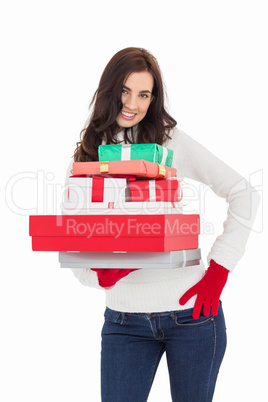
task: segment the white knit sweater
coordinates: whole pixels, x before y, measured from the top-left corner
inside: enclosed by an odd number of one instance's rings
[[[177,175],[179,179],[189,178],[207,185],[220,197],[224,198],[228,204],[228,211],[227,218],[224,224],[224,231],[215,241],[207,258],[207,262],[213,259],[219,264],[232,271],[244,253],[245,247],[259,204],[259,195],[249,183],[236,172],[216,157],[199,143],[179,129],[174,129],[171,133],[172,139],[163,144],[174,151],[173,165],[177,170]],[[190,299],[186,305],[181,306],[178,301],[182,294],[201,279],[205,271],[205,266],[201,260],[200,266],[196,266],[173,269],[147,269],[135,271],[116,283],[112,289],[106,290],[106,305],[112,309],[124,312],[159,312],[186,309],[194,306],[195,298]],[[72,272],[83,285],[104,289],[99,286],[96,272],[92,271],[88,268],[73,268]],[[68,184],[68,178],[71,174],[72,160],[67,172],[66,184]],[[117,136],[123,143],[123,130]]]

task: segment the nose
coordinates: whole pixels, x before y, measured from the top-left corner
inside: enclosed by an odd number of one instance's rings
[[[135,96],[131,94],[129,94],[123,101],[123,105],[130,110],[132,110],[133,111],[137,109],[137,101]]]

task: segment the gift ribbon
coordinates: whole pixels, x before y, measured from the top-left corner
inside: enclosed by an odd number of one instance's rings
[[[152,201],[156,201],[156,189],[155,182],[156,181],[153,180],[149,181],[149,200]]]
[[[131,144],[122,144],[121,153],[121,160],[130,160],[131,158]]]
[[[93,176],[92,179],[92,197],[91,201],[94,202],[103,202],[104,192],[104,182],[105,178],[100,176]]]
[[[159,170],[158,175],[160,177],[165,177],[166,175],[166,170],[165,166],[164,166],[160,164],[157,166],[159,166]]]
[[[108,173],[109,171],[109,162],[107,161],[101,161],[100,164],[100,172],[103,173]]]
[[[182,250],[183,258],[183,262],[182,267],[185,267],[186,266],[187,258],[186,251],[184,250]]]
[[[162,146],[163,153],[162,158],[160,163],[161,165],[165,165],[166,163],[167,158],[168,154],[168,152],[167,148],[163,147]]]

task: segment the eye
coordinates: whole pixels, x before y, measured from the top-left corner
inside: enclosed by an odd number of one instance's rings
[[[126,89],[122,89],[122,94],[127,94],[128,93]]]
[[[140,94],[140,97],[144,99],[146,99],[150,97],[146,94]]]

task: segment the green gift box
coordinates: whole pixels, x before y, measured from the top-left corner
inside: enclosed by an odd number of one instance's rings
[[[155,163],[170,167],[172,166],[173,154],[173,150],[163,147],[155,143],[146,143],[144,144],[122,144],[100,145],[98,148],[99,161],[109,161],[132,160],[144,160]]]

